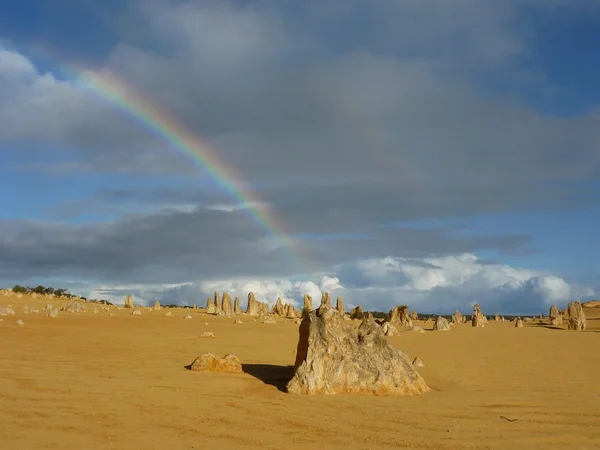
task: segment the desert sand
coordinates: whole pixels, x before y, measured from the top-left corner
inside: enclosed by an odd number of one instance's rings
[[[532,321],[519,329],[511,322],[491,322],[478,329],[468,323],[455,325],[450,332],[431,331],[433,323],[416,322],[426,333],[404,332],[388,338],[392,345],[425,362],[419,371],[432,391],[412,397],[338,396],[295,396],[285,392],[298,343],[298,326],[293,320],[278,318],[275,324],[264,324],[241,314],[241,325],[232,319],[180,308],[156,311],[144,309],[138,317],[126,309],[109,311],[72,313],[60,312],[57,318],[45,317],[45,300],[0,296],[0,308],[11,304],[16,312],[0,323],[0,449],[302,449],[535,449],[599,449],[600,441],[600,308],[586,308],[588,332],[566,331],[567,323],[557,327]],[[183,367],[207,351],[219,356],[232,352],[242,361],[244,374],[191,372]],[[24,306],[40,308],[38,314],[24,314]],[[215,339],[199,338],[202,332],[214,332]],[[53,300],[59,308],[65,301]],[[182,320],[190,313],[193,320]]]

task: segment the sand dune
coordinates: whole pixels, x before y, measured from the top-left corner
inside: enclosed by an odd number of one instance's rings
[[[43,307],[46,301],[0,297],[0,306],[12,305],[17,312],[0,323],[0,449],[32,449],[387,449],[410,448],[437,449],[532,449],[537,448],[600,449],[600,309],[587,309],[588,332],[569,332],[563,327],[527,322],[522,330],[507,322],[490,323],[482,329],[460,324],[450,332],[405,333],[388,339],[396,347],[422,359],[426,367],[419,370],[433,391],[414,397],[302,397],[282,392],[295,356],[298,326],[284,318],[269,326],[242,316],[243,324],[234,324],[232,319],[202,314],[188,309],[172,309],[173,317],[165,317],[165,311],[143,311],[142,316],[132,316],[130,310],[94,313],[61,313],[55,318],[23,313],[24,305]],[[243,362],[245,374],[221,374],[190,372],[183,367],[206,351],[221,356],[231,351]],[[198,338],[203,331],[214,331],[216,339]],[[14,325],[17,319],[25,321],[23,326]],[[433,324],[418,324],[429,330]],[[189,313],[193,320],[182,320]]]

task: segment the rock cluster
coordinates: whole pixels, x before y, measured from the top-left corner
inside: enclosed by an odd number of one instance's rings
[[[306,315],[300,325],[294,375],[287,386],[288,392],[294,394],[363,394],[386,395],[413,395],[429,391],[428,387],[405,354],[394,349],[385,338],[381,328],[374,320],[364,320],[357,330],[348,322],[344,321],[342,315],[334,308],[324,306]]]

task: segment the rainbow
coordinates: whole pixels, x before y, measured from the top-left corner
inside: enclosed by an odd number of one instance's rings
[[[79,85],[114,104],[132,119],[164,140],[172,148],[187,156],[199,167],[211,176],[225,191],[229,192],[242,209],[248,213],[270,236],[276,239],[276,245],[283,246],[294,263],[297,264],[301,261],[294,255],[299,252],[297,243],[285,231],[284,225],[275,215],[273,209],[260,199],[258,195],[242,182],[240,174],[224,164],[213,147],[184,126],[174,117],[137,93],[133,87],[127,85],[110,73],[103,72],[81,71],[78,75]]]
[[[73,81],[73,86],[80,87],[113,105],[141,126],[165,141],[169,147],[188,157],[198,167],[209,175],[222,188],[229,193],[236,203],[235,208],[243,211],[262,227],[273,240],[272,244],[275,248],[282,247],[286,252],[291,262],[299,269],[306,270],[298,243],[285,230],[284,224],[276,215],[274,209],[260,199],[258,195],[242,181],[243,177],[220,159],[216,149],[186,127],[172,115],[160,108],[114,74],[104,71],[85,70],[83,64],[59,64],[59,69],[65,71]],[[27,53],[38,56],[42,60],[54,62],[63,61],[68,58],[59,57],[58,50],[45,43],[37,43],[33,45],[26,45]]]

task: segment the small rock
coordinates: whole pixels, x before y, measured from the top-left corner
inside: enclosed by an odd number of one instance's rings
[[[424,363],[420,359],[419,357],[415,357],[412,363],[413,366],[418,367],[425,367]]]
[[[58,309],[52,308],[54,309],[49,310],[46,315],[47,315],[47,317],[55,318],[57,317],[59,312]]]
[[[215,338],[215,336],[213,332],[202,332],[199,337],[202,338]]]
[[[237,319],[232,323],[236,324],[240,324],[244,323],[239,319]]]
[[[142,315],[142,311],[138,309],[136,309],[130,314],[133,315]]]
[[[188,314],[188,316],[187,314],[184,318],[184,320],[191,320],[192,318],[192,316]]]
[[[211,372],[230,373],[242,373],[242,365],[239,359],[234,354],[226,354],[223,358],[219,358],[210,353],[208,353],[196,358],[187,368],[193,371]]]
[[[24,325],[24,321],[19,319],[19,320],[16,321],[16,325],[20,326]]]
[[[172,312],[170,311],[168,311],[165,315],[165,316],[170,317],[172,316]]]

